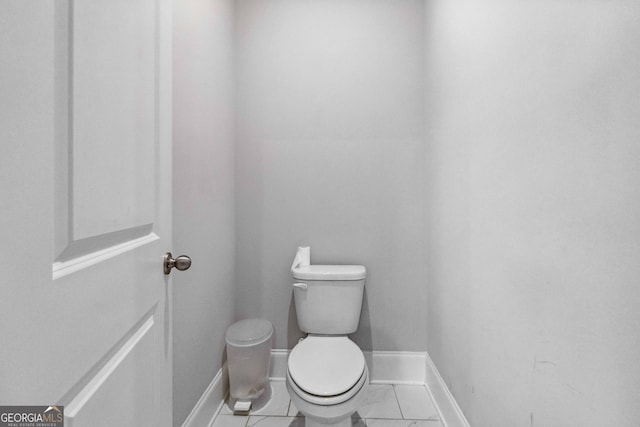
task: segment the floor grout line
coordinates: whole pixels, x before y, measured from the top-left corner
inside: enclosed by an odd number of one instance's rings
[[[405,418],[402,409],[401,405],[400,405],[398,396],[396,391],[396,387],[395,384],[392,384],[392,388],[394,393],[394,396],[400,412],[401,416],[404,421]]]

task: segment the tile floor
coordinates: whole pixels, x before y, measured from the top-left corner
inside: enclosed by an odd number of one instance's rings
[[[425,387],[421,385],[409,385],[371,384],[364,402],[353,418],[353,427],[443,427],[440,417]],[[223,406],[218,416],[210,423],[210,427],[304,427],[304,418],[297,410],[289,398],[284,381],[271,381],[271,397],[267,403],[245,415],[234,415],[227,401]]]

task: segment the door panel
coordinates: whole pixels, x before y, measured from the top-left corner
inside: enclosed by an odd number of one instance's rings
[[[58,205],[56,220],[56,261],[65,261],[147,236],[158,228],[156,224],[158,160],[159,75],[156,71],[159,48],[158,4],[153,0],[84,0],[58,3],[56,11],[56,82],[57,86],[56,123],[58,128],[56,168],[57,173],[56,198]]]
[[[46,2],[19,1],[1,2],[0,23],[4,35],[0,41],[0,63],[5,83],[0,83],[0,113],[9,119],[1,123],[0,138],[12,153],[1,160],[4,187],[0,195],[5,204],[1,226],[3,270],[0,335],[9,345],[0,347],[0,405],[65,405],[65,426],[167,426],[171,424],[171,391],[170,278],[162,272],[162,255],[171,248],[171,117],[170,2],[166,0],[85,0]]]
[[[153,353],[157,338],[153,336],[158,329],[154,323],[155,316],[151,314],[120,344],[101,367],[87,377],[88,381],[75,395],[73,399],[65,408],[66,423],[67,427],[103,425],[107,426],[126,425],[144,425],[139,422],[153,423],[153,419],[155,398],[153,392],[137,395],[139,388],[154,392],[154,363],[150,363],[148,356]],[[109,411],[103,411],[105,402],[109,402]],[[129,383],[134,383],[137,387],[130,387]],[[99,422],[94,418],[99,414]]]
[[[156,159],[155,150],[157,136],[156,125],[158,81],[156,77],[157,37],[157,16],[155,0],[83,0],[73,2],[69,10],[69,54],[72,66],[70,77],[72,84],[70,92],[71,127],[72,179],[71,190],[73,237],[78,240],[126,230],[133,230],[142,225],[154,223]]]

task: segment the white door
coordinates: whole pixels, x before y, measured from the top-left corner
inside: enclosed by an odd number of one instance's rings
[[[2,0],[0,7],[0,275],[0,405],[64,405],[65,426],[167,426],[171,424],[171,359],[170,278],[162,272],[162,255],[171,249],[171,113],[170,2],[165,0]]]

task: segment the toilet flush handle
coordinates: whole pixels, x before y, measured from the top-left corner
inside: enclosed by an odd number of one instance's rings
[[[307,290],[308,286],[306,283],[294,283],[293,286],[294,288],[298,288],[302,290]]]

